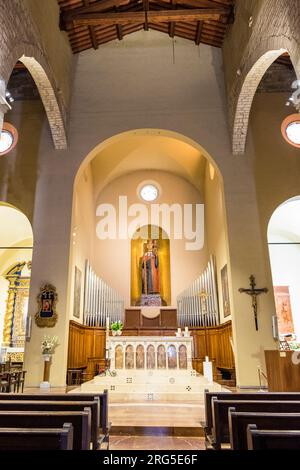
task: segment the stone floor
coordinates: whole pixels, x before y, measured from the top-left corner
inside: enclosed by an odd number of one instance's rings
[[[200,437],[188,437],[166,436],[158,436],[160,437],[152,436],[110,436],[110,450],[158,450],[205,450],[204,438]]]

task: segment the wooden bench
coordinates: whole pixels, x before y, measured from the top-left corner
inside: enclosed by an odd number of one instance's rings
[[[57,429],[55,428],[51,429],[43,428],[45,429],[38,428],[0,428],[0,451],[7,451],[38,450],[73,450],[73,426],[69,423],[65,423],[62,428]]]
[[[93,449],[97,450],[99,446],[98,444],[99,432],[99,398],[94,399],[96,400],[83,402],[77,401],[40,401],[34,400],[30,401],[24,400],[0,400],[0,411],[27,411],[31,410],[36,411],[83,411],[88,408],[91,410],[91,441]],[[50,400],[51,396],[49,396]]]
[[[0,400],[15,400],[38,401],[75,401],[92,401],[95,399],[99,399],[100,404],[99,411],[99,424],[101,436],[99,436],[100,446],[102,445],[109,449],[109,438],[110,424],[108,421],[108,392],[106,389],[103,393],[95,394],[88,393],[84,393],[80,394],[76,393],[58,394],[24,394],[20,394],[0,395]]]
[[[287,430],[283,431],[275,430],[257,430],[256,425],[249,425],[247,432],[248,450],[300,450],[300,430]]]
[[[222,448],[222,444],[230,444],[229,425],[229,420],[228,416],[229,412],[229,408],[233,406],[233,402],[232,401],[218,400],[214,398],[212,400],[213,428],[212,433],[212,443],[214,449],[219,450]],[[236,401],[234,404],[237,412],[252,412],[257,413],[261,412],[280,413],[300,413],[300,401]]]
[[[278,393],[261,392],[243,393],[219,392],[211,392],[205,391],[204,401],[205,409],[205,422],[203,425],[208,441],[212,433],[213,422],[212,421],[212,398],[214,397],[220,400],[243,401],[265,400],[294,401],[300,400],[300,393],[286,393],[282,392]]]
[[[61,412],[39,411],[0,411],[0,428],[62,428],[65,423],[71,423],[73,427],[73,450],[90,450],[91,432],[91,413],[90,408],[86,408],[85,411],[71,411]]]
[[[256,425],[257,429],[280,430],[300,430],[300,413],[264,413],[242,412],[236,412],[236,408],[229,408],[229,422],[230,442],[232,450],[247,450],[247,429],[250,424]]]

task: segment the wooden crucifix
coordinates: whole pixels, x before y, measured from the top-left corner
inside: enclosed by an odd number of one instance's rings
[[[251,296],[252,298],[252,306],[254,313],[256,331],[258,331],[258,315],[257,317],[258,311],[257,298],[260,294],[264,293],[268,293],[268,289],[266,288],[262,288],[260,289],[256,288],[255,276],[251,275],[249,279],[250,279],[250,289],[248,288],[249,289],[240,288],[239,291],[240,293],[244,293]]]

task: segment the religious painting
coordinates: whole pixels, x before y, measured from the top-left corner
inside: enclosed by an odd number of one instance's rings
[[[150,225],[141,228],[136,231],[131,241],[131,306],[142,306],[147,307],[171,305],[170,266],[170,241],[166,233],[159,227]]]
[[[187,369],[187,349],[185,345],[181,345],[179,348],[179,368],[182,369]]]
[[[138,345],[136,349],[136,369],[143,369],[145,366],[145,355],[144,348],[142,345]]]
[[[121,345],[117,345],[115,349],[115,368],[118,369],[123,369],[123,348]]]
[[[57,301],[57,297],[56,288],[50,284],[46,284],[45,286],[40,289],[40,292],[37,297],[38,305],[38,311],[35,316],[35,320],[38,327],[54,327],[57,321],[56,305]]]
[[[76,318],[80,318],[80,314],[81,296],[81,292],[82,274],[80,269],[76,266],[75,267],[74,290],[74,295],[73,312],[73,316]]]
[[[274,291],[276,308],[276,312],[278,320],[278,330],[280,335],[292,334],[295,332],[294,328],[291,305],[290,296],[289,286],[274,286]]]
[[[228,272],[227,264],[222,268],[221,273],[222,294],[223,300],[223,310],[224,318],[225,318],[231,315],[230,303],[229,294]]]
[[[176,347],[173,345],[169,345],[168,348],[168,367],[169,369],[173,369],[177,368],[177,354]]]
[[[165,347],[164,345],[160,345],[157,349],[157,368],[160,369],[165,369],[166,367],[166,352]]]
[[[134,367],[134,349],[132,345],[128,345],[126,348],[125,355],[125,368],[128,369],[133,369]]]
[[[149,345],[147,349],[147,369],[155,369],[155,349],[153,345]]]

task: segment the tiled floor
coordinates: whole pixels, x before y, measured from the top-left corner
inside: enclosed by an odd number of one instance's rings
[[[110,450],[180,450],[205,450],[204,442],[204,438],[199,437],[177,437],[169,436],[171,437],[161,436],[158,437],[154,436],[110,436]]]

